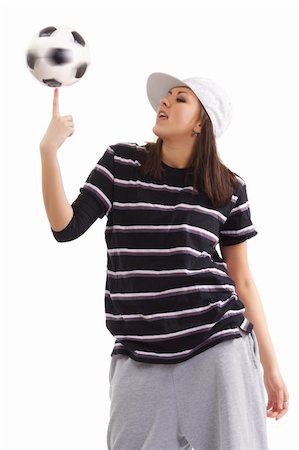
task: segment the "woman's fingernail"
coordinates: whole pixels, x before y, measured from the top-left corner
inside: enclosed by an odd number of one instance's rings
[[[54,91],[55,94],[57,94],[58,90],[57,86]]]

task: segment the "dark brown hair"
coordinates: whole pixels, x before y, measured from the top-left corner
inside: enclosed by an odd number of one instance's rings
[[[223,163],[218,154],[215,137],[213,133],[212,123],[207,113],[202,104],[200,117],[201,125],[201,133],[195,138],[194,147],[190,163],[188,166],[193,174],[193,193],[200,192],[205,192],[214,207],[223,207],[230,201],[232,195],[238,186],[238,181],[234,173],[227,167]],[[159,136],[155,143],[146,141],[145,149],[146,150],[142,156],[141,166],[138,167],[139,173],[144,176],[149,176],[161,180],[162,173],[164,169],[161,165],[161,154],[163,141]]]

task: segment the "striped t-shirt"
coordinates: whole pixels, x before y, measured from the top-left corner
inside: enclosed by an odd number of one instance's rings
[[[137,172],[145,147],[134,143],[119,143],[108,147],[80,189],[81,195],[88,193],[100,207],[99,217],[107,217],[105,236],[107,247],[107,267],[105,297],[106,326],[116,340],[111,354],[125,354],[137,361],[149,363],[178,363],[186,360],[225,340],[243,337],[238,328],[248,333],[253,329],[253,325],[244,315],[245,307],[235,290],[235,282],[228,276],[227,266],[215,248],[217,244],[226,245],[238,244],[258,234],[252,223],[245,182],[239,175],[235,174],[239,184],[229,203],[223,207],[215,208],[206,194],[202,192],[193,193],[192,174],[188,168],[175,168],[161,162],[165,172],[162,180],[139,176]],[[52,232],[56,238],[64,232]]]

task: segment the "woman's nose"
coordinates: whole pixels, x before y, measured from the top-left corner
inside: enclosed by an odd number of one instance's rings
[[[167,98],[165,97],[163,97],[160,101],[160,106],[164,105],[169,106],[169,102]]]

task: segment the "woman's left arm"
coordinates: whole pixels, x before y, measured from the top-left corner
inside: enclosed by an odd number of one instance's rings
[[[274,349],[270,335],[262,303],[249,268],[247,253],[247,240],[241,243],[227,246],[220,246],[222,255],[227,267],[229,275],[235,283],[237,295],[245,307],[245,316],[254,326],[254,331],[257,338],[259,348],[260,358],[264,371],[264,381],[268,396],[267,410],[272,408],[272,411],[267,412],[268,417],[275,417],[277,421],[288,410],[288,404],[282,403],[289,400],[289,395],[280,373],[278,362]]]

